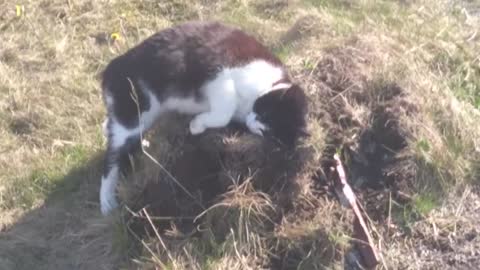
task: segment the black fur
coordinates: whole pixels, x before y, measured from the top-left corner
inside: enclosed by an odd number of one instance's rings
[[[273,91],[261,97],[255,102],[253,110],[257,113],[260,121],[266,124],[270,128],[269,135],[275,137],[280,142],[288,146],[293,146],[300,137],[307,136],[308,134],[306,130],[306,118],[308,102],[306,97],[302,89],[298,85],[294,84],[291,88]]]

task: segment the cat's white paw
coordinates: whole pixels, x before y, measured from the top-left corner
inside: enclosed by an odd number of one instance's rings
[[[113,181],[106,180],[102,179],[102,182],[100,192],[100,205],[101,211],[104,216],[108,215],[110,212],[118,207],[118,203],[115,197],[115,186],[113,182],[112,184]]]
[[[253,133],[258,135],[263,136],[263,132],[268,129],[267,128],[264,124],[258,121],[255,121],[248,125],[249,130]]]
[[[263,132],[267,130],[268,128],[266,125],[257,120],[256,114],[253,112],[251,112],[247,117],[246,125],[250,131],[251,132],[258,135],[263,136]]]
[[[192,119],[189,126],[190,132],[193,135],[197,135],[203,133],[206,129],[206,128],[201,121],[197,118]]]

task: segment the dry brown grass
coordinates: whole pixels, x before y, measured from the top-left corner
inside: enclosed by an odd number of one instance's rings
[[[479,208],[480,150],[480,107],[479,4],[472,1],[300,1],[200,1],[193,3],[182,0],[163,1],[55,1],[0,2],[0,249],[0,269],[203,269],[347,269],[355,252],[351,239],[351,213],[340,206],[329,190],[322,172],[334,152],[341,152],[352,183],[369,216],[374,236],[383,257],[380,269],[471,269],[480,264]],[[100,218],[97,194],[104,141],[100,128],[104,113],[97,76],[109,60],[159,29],[187,19],[217,19],[241,26],[263,40],[291,67],[292,75],[304,84],[312,100],[310,128],[312,135],[295,153],[283,153],[271,144],[235,128],[210,132],[199,138],[187,137],[184,118],[167,120],[149,135],[153,146],[147,150],[163,167],[144,154],[137,159],[135,173],[121,186],[120,195],[133,212],[124,209],[111,218]],[[17,17],[15,4],[24,5],[24,12]],[[119,33],[120,39],[112,40],[111,33]],[[147,203],[147,213],[140,210]]]

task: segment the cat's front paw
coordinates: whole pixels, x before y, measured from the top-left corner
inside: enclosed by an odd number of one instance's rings
[[[190,132],[193,135],[197,135],[203,133],[206,129],[205,127],[198,118],[194,118],[193,121],[192,119],[189,126]]]
[[[258,135],[263,136],[263,132],[267,130],[268,129],[266,125],[257,120],[257,117],[255,113],[251,112],[247,117],[246,124],[248,128],[250,131],[251,132]]]

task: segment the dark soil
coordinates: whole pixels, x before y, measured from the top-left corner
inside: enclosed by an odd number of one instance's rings
[[[308,162],[308,151],[290,151],[283,149],[272,141],[267,141],[246,132],[241,128],[232,126],[223,130],[211,130],[200,136],[190,136],[185,133],[185,121],[180,121],[177,130],[181,135],[169,137],[176,142],[168,142],[179,149],[168,162],[163,164],[171,174],[190,194],[186,193],[171,177],[157,168],[153,168],[153,174],[149,164],[134,177],[142,177],[146,184],[140,195],[133,199],[131,206],[135,212],[146,206],[149,214],[153,216],[191,217],[175,221],[177,227],[186,231],[193,229],[194,224],[192,219],[209,207],[221,200],[221,195],[228,191],[232,185],[241,185],[244,180],[250,179],[255,190],[268,194],[280,211],[276,215],[291,208],[292,200],[298,191],[299,185],[297,175]],[[169,227],[168,223],[160,222],[159,226],[165,229]],[[152,162],[145,158],[142,163]]]
[[[312,147],[300,147],[293,152],[281,148],[273,142],[250,134],[240,127],[231,127],[219,130],[211,130],[200,136],[190,136],[186,134],[187,121],[170,121],[167,132],[156,131],[151,137],[153,156],[162,158],[161,162],[190,194],[181,189],[168,175],[146,158],[143,159],[135,179],[142,179],[141,192],[129,199],[131,207],[135,212],[146,206],[149,214],[156,217],[172,217],[167,221],[154,221],[159,229],[168,229],[173,224],[185,234],[196,233],[195,226],[206,220],[200,219],[193,221],[194,217],[222,199],[221,195],[228,191],[230,187],[250,178],[255,189],[269,195],[275,207],[264,227],[273,232],[283,218],[301,222],[313,217],[322,205],[319,199],[325,196],[333,197],[329,182],[324,173],[332,164],[334,152],[340,152],[347,171],[348,178],[370,217],[377,221],[386,220],[388,213],[387,203],[391,192],[394,198],[410,187],[416,176],[415,161],[406,149],[410,134],[403,118],[416,114],[416,108],[409,101],[406,92],[394,82],[377,81],[367,78],[363,66],[369,64],[367,55],[359,55],[358,50],[350,46],[326,51],[313,74],[309,74],[308,87],[315,90],[311,91],[310,118],[314,121],[318,121],[327,133],[323,155],[320,160],[314,160]],[[332,246],[323,253],[327,259],[335,254],[335,246],[321,240],[328,239],[325,231],[319,231],[313,240],[299,240],[293,245],[282,245],[282,240],[274,241],[277,255],[270,257],[270,269],[295,269],[313,246]],[[149,227],[144,218],[134,218],[132,227],[138,233]],[[366,108],[366,117],[358,119],[347,103]],[[311,187],[312,200],[305,202],[299,198],[300,191]]]

